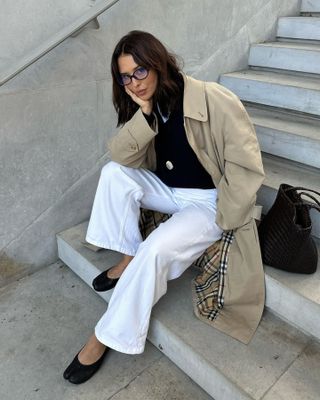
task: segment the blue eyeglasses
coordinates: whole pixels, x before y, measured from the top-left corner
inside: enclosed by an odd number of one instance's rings
[[[120,74],[119,78],[118,79],[119,84],[124,86],[129,84],[132,82],[132,78],[134,78],[137,80],[141,80],[146,79],[149,73],[149,70],[143,67],[138,67],[132,75],[126,74]]]

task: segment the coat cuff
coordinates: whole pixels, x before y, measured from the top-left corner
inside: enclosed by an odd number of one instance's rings
[[[157,134],[148,123],[141,109],[139,109],[128,123],[127,129],[131,135],[135,140],[137,145],[137,150],[140,150],[150,142]]]

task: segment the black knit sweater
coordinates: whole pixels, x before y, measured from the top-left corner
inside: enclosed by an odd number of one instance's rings
[[[201,164],[188,142],[184,126],[183,107],[183,96],[181,96],[178,102],[176,109],[171,112],[167,121],[165,123],[159,111],[157,106],[155,110],[159,124],[159,131],[155,138],[155,146],[157,166],[155,173],[165,184],[171,187],[208,189],[215,188],[214,184],[211,177]],[[152,123],[152,116],[146,116],[147,122]]]

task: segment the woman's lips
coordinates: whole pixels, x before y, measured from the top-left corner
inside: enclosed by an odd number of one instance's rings
[[[146,89],[142,89],[144,90],[141,90],[136,93],[139,97],[143,96],[146,92]]]

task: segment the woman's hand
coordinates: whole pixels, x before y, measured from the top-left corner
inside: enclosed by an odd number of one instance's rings
[[[125,90],[128,95],[130,96],[133,101],[139,105],[143,113],[149,115],[152,113],[153,103],[152,99],[148,100],[144,100],[139,97],[135,94],[126,86],[125,85]]]

